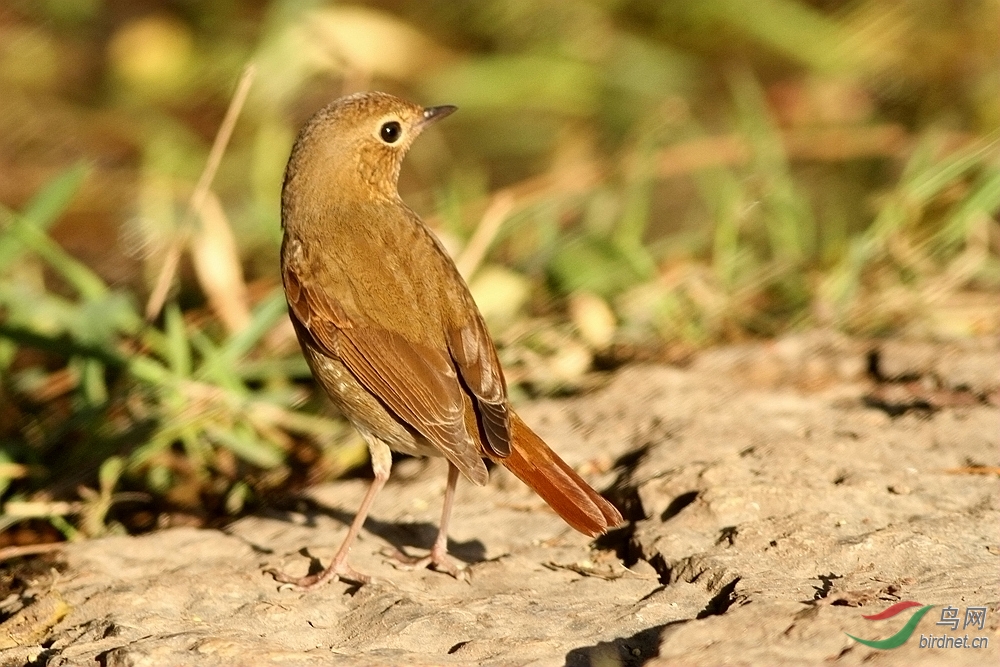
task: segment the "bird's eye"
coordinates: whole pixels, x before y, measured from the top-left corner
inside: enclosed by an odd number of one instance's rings
[[[400,123],[394,121],[390,121],[383,124],[380,129],[380,135],[383,141],[390,144],[395,143],[401,135],[401,128]]]

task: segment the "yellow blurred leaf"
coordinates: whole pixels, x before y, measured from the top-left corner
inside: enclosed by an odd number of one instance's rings
[[[568,340],[547,360],[548,380],[554,387],[575,386],[590,368],[593,361],[593,355],[587,347],[576,341]]]
[[[363,72],[370,76],[383,76],[398,79],[404,79],[421,71],[429,65],[446,57],[444,49],[410,25],[390,14],[364,7],[330,7],[313,12],[308,21],[309,31],[317,42],[326,48],[326,55],[334,59],[331,64]]]
[[[508,325],[526,303],[530,294],[530,281],[520,274],[496,265],[487,265],[478,272],[470,284],[470,289],[477,304],[486,321],[495,326]]]
[[[238,247],[222,206],[215,194],[209,191],[200,210],[200,222],[191,241],[192,257],[198,280],[212,308],[222,321],[230,333],[241,331],[251,320],[249,296],[243,274]]]
[[[189,27],[180,21],[166,15],[151,15],[127,22],[115,32],[108,45],[108,57],[113,68],[126,82],[145,93],[155,94],[169,92],[177,88],[189,73],[194,43],[193,36]]]
[[[600,350],[606,347],[612,342],[617,326],[616,317],[608,304],[600,297],[590,292],[579,291],[572,294],[569,299],[569,313],[572,321],[583,339],[594,349]]]

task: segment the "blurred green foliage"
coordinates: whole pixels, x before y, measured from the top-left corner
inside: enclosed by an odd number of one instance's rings
[[[548,391],[577,387],[593,364],[626,362],[637,349],[682,349],[809,326],[835,327],[853,334],[972,335],[996,332],[1000,234],[1000,3],[994,0],[945,3],[934,0],[490,0],[475,2],[391,0],[353,4],[300,0],[110,2],[106,0],[9,0],[0,6],[0,370],[0,489],[7,504],[0,528],[43,517],[68,535],[104,531],[124,488],[152,492],[168,506],[235,512],[256,492],[286,487],[321,460],[332,475],[356,461],[360,450],[340,421],[324,417],[285,321],[277,271],[281,173],[298,126],[327,100],[360,89],[381,89],[429,104],[457,104],[461,111],[419,141],[405,165],[400,191],[461,258],[464,247],[471,286],[495,333],[513,385]],[[240,73],[250,61],[258,72],[212,186],[237,243],[236,265],[248,278],[247,325],[235,329],[211,300],[212,281],[185,260],[165,310],[149,325],[141,309],[172,246],[192,235],[188,204]],[[80,506],[30,505],[73,495],[79,485]]]

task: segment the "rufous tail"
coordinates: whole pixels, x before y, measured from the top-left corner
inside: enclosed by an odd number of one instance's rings
[[[511,418],[511,454],[503,459],[495,459],[538,494],[561,517],[573,528],[591,537],[597,536],[623,523],[623,519],[619,511],[592,488],[513,412]]]

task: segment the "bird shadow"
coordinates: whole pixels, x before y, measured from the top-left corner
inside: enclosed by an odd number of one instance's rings
[[[364,523],[363,530],[382,539],[401,553],[410,555],[406,549],[430,550],[437,535],[438,526],[429,522],[403,523],[383,521],[369,515]],[[295,513],[306,518],[301,524],[313,528],[318,527],[316,517],[327,516],[348,527],[354,519],[354,513],[349,511],[322,505],[310,499],[300,499],[305,507]],[[474,539],[459,542],[449,538],[448,545],[448,554],[468,564],[480,563],[486,560],[486,547],[480,540]],[[291,522],[291,513],[285,511],[271,511],[268,517]]]
[[[574,648],[566,654],[564,667],[595,667],[599,665],[618,665],[624,667],[639,667],[658,657],[661,642],[672,627],[685,624],[688,620],[679,620],[644,629],[628,637],[620,637],[608,642],[599,642],[593,645]]]

